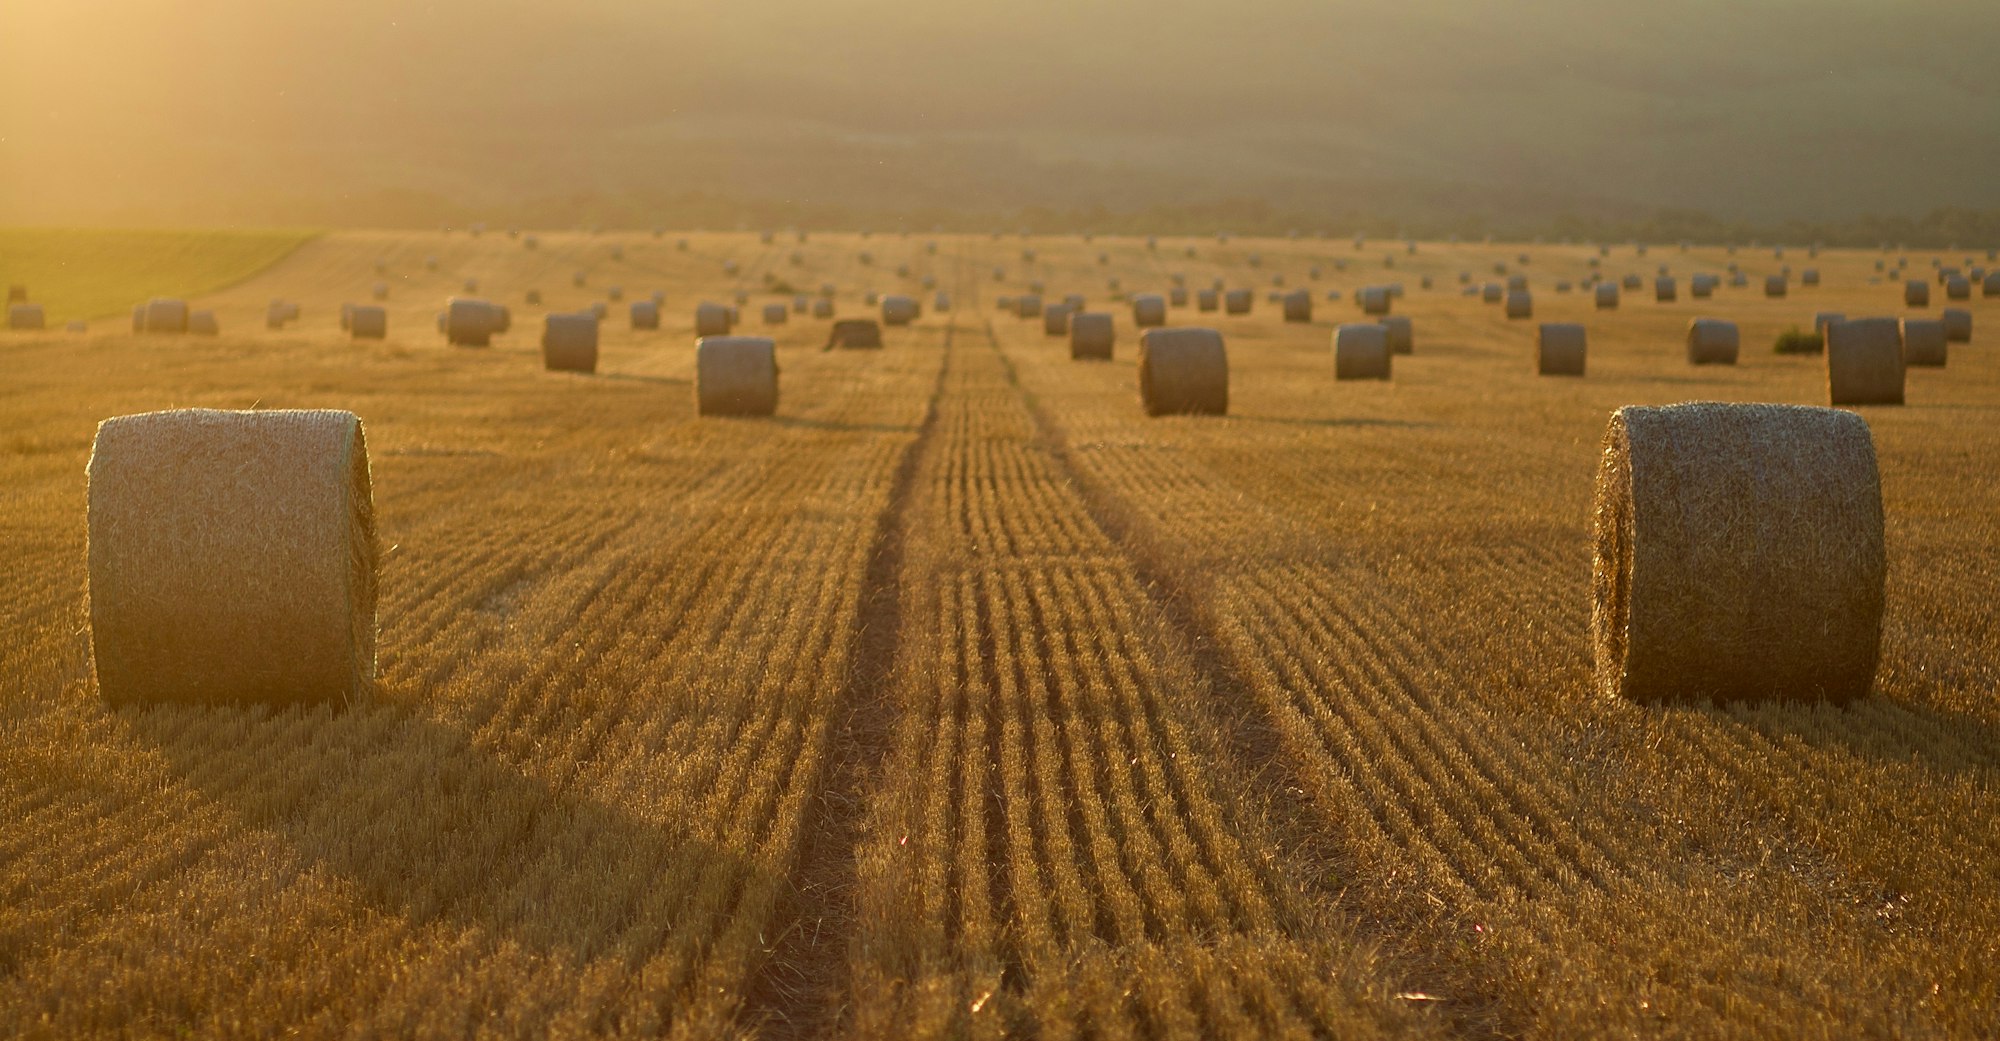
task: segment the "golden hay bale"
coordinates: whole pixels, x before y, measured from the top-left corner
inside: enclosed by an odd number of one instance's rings
[[[457,346],[488,346],[499,322],[499,311],[490,303],[481,299],[465,297],[450,297],[444,315],[444,330],[449,344]]]
[[[952,302],[949,293],[942,291],[938,291],[934,296],[933,304],[934,310],[942,313],[950,311]]]
[[[1251,312],[1254,301],[1254,294],[1249,288],[1228,290],[1223,297],[1224,310],[1226,314],[1235,315],[1247,314]]]
[[[700,415],[768,416],[774,414],[778,398],[778,371],[774,340],[766,337],[702,337],[697,344],[696,387],[697,410]]]
[[[920,306],[915,297],[899,294],[890,294],[882,297],[880,302],[882,323],[888,326],[904,326],[913,322],[920,316]]]
[[[371,294],[372,298],[378,301],[388,300],[390,291],[388,283],[381,281],[375,281],[371,287]]]
[[[1982,295],[1987,298],[2000,297],[2000,270],[1994,270],[1987,274],[1982,283]]]
[[[1299,288],[1282,296],[1281,306],[1284,321],[1296,323],[1310,323],[1312,319],[1313,301],[1310,291]]]
[[[1366,286],[1356,292],[1356,302],[1364,313],[1371,316],[1383,316],[1389,314],[1392,306],[1393,296],[1387,286]]]
[[[1624,290],[1633,291],[1637,291],[1643,288],[1643,280],[1641,276],[1635,273],[1629,273],[1621,278],[1621,285]]]
[[[617,285],[613,285],[606,288],[606,298],[612,302],[621,302],[624,296],[622,286]]]
[[[657,330],[660,325],[660,306],[655,301],[649,299],[632,302],[629,309],[630,325],[633,330]]]
[[[1587,334],[1584,325],[1576,323],[1543,323],[1539,326],[1537,344],[1538,358],[1537,373],[1544,376],[1558,375],[1581,376],[1585,375],[1587,348]]]
[[[1111,314],[1102,312],[1079,312],[1068,316],[1068,326],[1071,358],[1111,360],[1115,341],[1115,325]]]
[[[814,318],[831,318],[834,314],[834,306],[832,300],[823,297],[814,299],[811,313]]]
[[[1673,302],[1677,300],[1677,281],[1670,276],[1662,276],[1655,279],[1655,290],[1656,302]]]
[[[470,294],[476,294],[479,290],[479,282],[477,278],[468,277],[463,280],[462,285],[463,292]]]
[[[1605,281],[1597,284],[1594,289],[1594,295],[1595,307],[1600,310],[1616,309],[1620,301],[1620,290],[1616,283]]]
[[[1066,302],[1049,303],[1044,310],[1044,335],[1055,336],[1068,335],[1071,310]]]
[[[1489,281],[1483,284],[1480,290],[1480,296],[1483,303],[1501,303],[1507,292],[1501,283]]]
[[[785,303],[770,303],[763,306],[762,313],[763,322],[767,325],[776,325],[785,324],[788,320],[790,311]]]
[[[1507,291],[1504,303],[1505,317],[1509,319],[1527,319],[1533,316],[1532,295],[1525,289]]]
[[[1969,300],[1971,296],[1971,281],[1963,275],[1953,275],[1945,281],[1946,299],[1957,301]]]
[[[1016,297],[1014,301],[1017,317],[1025,319],[1042,317],[1043,311],[1043,302],[1039,294],[1029,294]]]
[[[1527,279],[1525,275],[1515,274],[1506,278],[1505,283],[1506,289],[1512,291],[1524,290],[1528,288]]]
[[[1740,335],[1736,323],[1722,319],[1708,318],[1697,318],[1690,321],[1686,340],[1688,362],[1695,365],[1713,364],[1736,365],[1740,347]]]
[[[192,311],[188,314],[187,331],[191,335],[214,336],[220,335],[219,322],[213,311]]]
[[[1903,360],[1906,366],[1921,367],[1942,367],[1946,366],[1947,342],[1943,321],[1936,319],[1903,318],[1900,324]]]
[[[1825,326],[1823,332],[1827,365],[1829,400],[1831,405],[1902,404],[1905,399],[1905,367],[1897,319],[1890,318],[1865,318],[1850,320],[1836,318]]]
[[[1391,376],[1392,352],[1387,341],[1387,331],[1382,325],[1374,323],[1342,323],[1333,332],[1336,381],[1365,379],[1388,380]]]
[[[1802,286],[1816,287],[1820,284],[1820,273],[1818,269],[1814,268],[1806,268],[1801,273],[1801,282]]]
[[[1177,308],[1183,308],[1188,306],[1189,297],[1187,289],[1183,286],[1174,286],[1169,291],[1168,296],[1169,306]]]
[[[811,299],[808,295],[801,293],[793,296],[789,306],[793,314],[806,314],[810,312]]]
[[[184,333],[188,331],[189,307],[184,300],[168,298],[155,298],[145,305],[144,330],[150,333]]]
[[[1134,324],[1141,328],[1150,328],[1164,326],[1167,315],[1167,300],[1159,294],[1137,294],[1131,300]]]
[[[706,301],[698,304],[695,314],[695,332],[698,337],[727,335],[731,328],[731,309],[725,305]]]
[[[571,314],[550,314],[546,316],[541,343],[545,367],[548,371],[568,371],[594,373],[598,359],[599,317],[588,312]]]
[[[1691,276],[1689,280],[1691,297],[1695,299],[1711,299],[1720,281],[1715,275],[1699,273]]]
[[[1406,316],[1387,316],[1380,319],[1380,324],[1384,327],[1390,350],[1395,354],[1412,354],[1414,347],[1414,337],[1412,320]]]
[[[44,330],[46,323],[44,311],[40,304],[16,303],[8,307],[8,327],[13,330]]]
[[[1194,327],[1148,329],[1141,334],[1138,355],[1138,376],[1142,406],[1149,417],[1170,414],[1226,414],[1228,401],[1228,362],[1223,337],[1214,329]]]
[[[833,322],[826,348],[881,348],[883,344],[880,324],[874,319],[844,319]]]
[[[347,313],[346,325],[352,339],[386,339],[387,313],[385,308],[375,305],[351,306]]]
[[[1928,283],[1922,280],[1914,279],[1906,281],[1904,296],[1905,305],[1911,307],[1925,307],[1929,305],[1930,295]]]
[[[93,659],[100,693],[110,702],[353,702],[367,694],[375,668],[376,549],[367,451],[362,426],[352,413],[332,410],[234,411],[187,409],[112,418],[99,424],[88,468],[88,575]]]
[[[1970,343],[1972,331],[1972,316],[1970,311],[1962,308],[1946,308],[1941,312],[1940,321],[1944,328],[1947,342]]]
[[[1884,524],[1875,451],[1867,424],[1853,412],[1817,407],[1701,402],[1662,407],[1629,406],[1613,413],[1603,442],[1595,492],[1592,627],[1597,687],[1605,694],[1649,702],[1679,699],[1801,699],[1846,701],[1869,693],[1877,662],[1884,600]]]
[[[1768,275],[1765,280],[1764,295],[1768,298],[1782,298],[1786,296],[1788,291],[1788,283],[1784,275]]]
[[[1220,297],[1217,291],[1213,289],[1199,289],[1196,294],[1196,300],[1197,310],[1203,312],[1213,312],[1218,309]]]

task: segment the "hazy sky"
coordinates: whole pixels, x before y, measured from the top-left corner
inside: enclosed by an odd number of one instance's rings
[[[1391,199],[1515,198],[1556,211],[1570,201],[1690,206],[1759,219],[1921,211],[1947,205],[2000,208],[1999,2],[1946,0],[1694,0],[1676,3],[1329,2],[1325,0],[953,3],[619,0],[8,0],[0,44],[0,220],[210,219],[405,189],[486,205],[574,192],[701,191],[744,197],[892,206],[897,200],[988,207],[1254,195],[1270,190]]]

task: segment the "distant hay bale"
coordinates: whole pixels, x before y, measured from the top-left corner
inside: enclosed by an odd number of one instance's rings
[[[371,295],[374,300],[381,301],[388,300],[390,291],[388,283],[381,281],[376,281],[371,287]]]
[[[1584,325],[1576,323],[1543,323],[1539,326],[1537,342],[1538,360],[1537,373],[1544,376],[1583,376],[1586,372],[1587,334]]]
[[[1845,701],[1868,695],[1877,664],[1884,599],[1885,553],[1881,492],[1874,448],[1867,424],[1851,411],[1800,406],[1703,402],[1660,407],[1629,406],[1613,413],[1603,442],[1595,491],[1592,627],[1597,686],[1604,694],[1648,702],[1683,699],[1784,699]]]
[[[349,308],[346,325],[352,339],[385,339],[387,328],[387,309],[377,305],[360,305]]]
[[[463,292],[470,294],[476,294],[479,290],[479,282],[477,278],[469,277],[463,280],[462,287]]]
[[[1167,299],[1159,294],[1136,294],[1131,301],[1134,324],[1141,328],[1151,328],[1164,326],[1167,315]]]
[[[8,326],[10,330],[25,331],[43,330],[47,322],[42,305],[29,303],[12,303],[8,309]]]
[[[783,303],[770,303],[763,306],[762,311],[763,322],[767,325],[778,325],[785,324],[788,320],[790,311],[787,305]]]
[[[1507,277],[1505,281],[1506,290],[1515,291],[1524,290],[1528,288],[1528,284],[1526,276],[1518,274],[1514,274]]]
[[[590,303],[586,309],[589,314],[600,322],[608,320],[609,310],[608,306],[603,300]],[[508,323],[505,314],[505,308],[499,308],[501,316],[496,325],[495,332],[505,332]],[[732,308],[732,325],[735,320]]]
[[[609,301],[614,302],[618,302],[622,301],[624,295],[622,286],[617,285],[613,285],[606,288],[606,296]]]
[[[1379,320],[1386,332],[1386,336],[1391,352],[1395,354],[1412,354],[1414,349],[1413,323],[1408,316],[1385,316]]]
[[[524,295],[524,302],[530,306],[540,306],[542,303],[542,293],[537,289],[528,289]]]
[[[1620,300],[1620,292],[1617,284],[1608,281],[1598,283],[1594,290],[1595,307],[1600,310],[1609,310],[1618,308]]]
[[[1016,316],[1023,319],[1038,318],[1043,314],[1043,302],[1040,296],[1035,293],[1015,297]]]
[[[1366,286],[1356,292],[1356,301],[1363,313],[1372,316],[1384,316],[1390,313],[1393,297],[1386,286]]]
[[[1903,318],[1900,324],[1903,360],[1907,367],[1945,367],[1947,358],[1947,340],[1943,321],[1937,319]]]
[[[1719,281],[1714,275],[1697,273],[1689,278],[1691,296],[1695,299],[1711,299]]]
[[[1387,331],[1382,325],[1374,323],[1342,323],[1333,332],[1333,344],[1335,356],[1335,375],[1337,381],[1366,379],[1387,380],[1391,378],[1392,352],[1387,341]]]
[[[1903,404],[1905,399],[1905,370],[1898,322],[1892,318],[1862,318],[1853,320],[1835,320],[1825,327],[1824,336],[1830,405]]]
[[[811,299],[807,294],[794,294],[790,304],[790,308],[793,314],[807,314],[810,309]]]
[[[487,347],[499,323],[499,314],[492,304],[482,299],[466,297],[448,298],[444,321],[444,329],[449,345]]]
[[[696,395],[698,415],[770,416],[775,412],[778,396],[778,370],[774,341],[769,337],[703,337],[697,344]]]
[[[1662,276],[1655,279],[1655,290],[1656,302],[1675,302],[1677,298],[1677,283],[1675,279],[1669,276]]]
[[[1947,342],[1969,343],[1971,339],[1972,329],[1972,315],[1969,310],[1960,308],[1946,308],[1941,312],[1940,321],[1944,328]]]
[[[1506,295],[1505,287],[1500,283],[1490,281],[1483,284],[1480,290],[1480,295],[1482,302],[1491,303],[1501,303]]]
[[[1982,283],[1982,295],[1987,298],[2000,297],[2000,270],[1995,270],[1986,274]]]
[[[1637,291],[1643,289],[1643,280],[1641,276],[1635,273],[1631,273],[1624,276],[1621,281],[1621,285],[1624,290],[1633,291]]]
[[[1068,336],[1071,311],[1066,303],[1059,302],[1048,304],[1044,310],[1044,334],[1050,336]]]
[[[1922,280],[1915,279],[1906,281],[1904,296],[1905,307],[1929,307],[1930,297],[1929,284]]]
[[[1167,294],[1170,307],[1181,308],[1188,306],[1189,298],[1188,290],[1183,286],[1173,286]]]
[[[598,361],[599,319],[595,314],[579,313],[575,314],[550,314],[546,316],[541,344],[545,367],[548,371],[565,371],[594,373]]]
[[[698,337],[727,335],[731,328],[731,309],[725,305],[704,301],[698,304],[695,313],[695,332]]]
[[[1217,310],[1219,305],[1219,294],[1213,289],[1199,289],[1196,293],[1196,302],[1197,310],[1201,312],[1213,312]]]
[[[328,410],[239,412],[189,409],[118,417],[99,424],[88,467],[88,591],[93,662],[100,694],[111,703],[356,702],[367,694],[375,669],[376,548],[367,451],[362,426],[352,413]]]
[[[934,295],[933,306],[935,311],[942,313],[950,311],[952,302],[949,294],[943,291],[939,291]]]
[[[1801,272],[1800,279],[1802,286],[1815,287],[1820,285],[1820,274],[1818,269],[1814,268],[1806,268]]]
[[[1511,320],[1531,318],[1533,313],[1532,296],[1526,289],[1508,291],[1506,295],[1504,305],[1506,317]]]
[[[814,318],[832,318],[835,312],[832,300],[823,297],[814,299],[811,313]]]
[[[1718,364],[1735,366],[1740,348],[1740,334],[1735,322],[1715,318],[1697,318],[1690,321],[1686,338],[1688,362],[1694,365]]]
[[[1241,315],[1250,313],[1254,302],[1254,293],[1247,288],[1228,290],[1224,295],[1224,310],[1227,315]]]
[[[1295,323],[1310,323],[1312,319],[1313,302],[1311,292],[1301,289],[1283,295],[1281,306],[1284,321]]]
[[[1215,329],[1192,327],[1146,329],[1140,336],[1138,356],[1138,375],[1142,406],[1148,416],[1175,414],[1226,414],[1228,401],[1228,362],[1223,337]]]
[[[1765,280],[1764,295],[1768,298],[1782,298],[1786,296],[1788,291],[1787,279],[1782,275],[1768,275]]]
[[[213,311],[202,310],[189,312],[187,322],[187,332],[192,335],[211,336],[220,335],[219,322]]]
[[[862,349],[882,348],[883,344],[880,324],[874,319],[842,319],[834,322],[830,329],[829,340],[825,348]]]
[[[1073,360],[1091,359],[1098,360],[1111,360],[1115,342],[1115,324],[1111,314],[1102,312],[1078,312],[1068,316],[1068,332],[1070,339],[1070,353]]]
[[[881,308],[882,324],[889,326],[902,326],[910,324],[918,318],[920,313],[919,303],[914,297],[898,294],[892,294],[881,297]]]
[[[1956,301],[1964,301],[1971,299],[1971,281],[1963,275],[1953,275],[1945,281],[1946,299]]]
[[[631,304],[629,310],[630,325],[633,330],[650,331],[660,329],[660,306],[650,299],[636,301]]]

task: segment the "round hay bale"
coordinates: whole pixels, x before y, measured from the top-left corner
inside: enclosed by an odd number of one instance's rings
[[[1196,293],[1196,302],[1197,310],[1201,312],[1215,312],[1219,306],[1219,295],[1215,289],[1199,289]]]
[[[477,298],[453,297],[448,299],[444,317],[444,329],[449,345],[488,347],[498,321],[498,311],[488,302]]]
[[[775,412],[778,396],[778,371],[774,340],[766,337],[703,337],[697,342],[696,393],[698,415],[770,416]]]
[[[1595,491],[1592,628],[1597,685],[1604,694],[1648,702],[1682,699],[1786,699],[1846,701],[1869,693],[1878,657],[1884,600],[1884,526],[1876,456],[1868,425],[1854,412],[1803,406],[1701,402],[1661,407],[1628,406],[1613,413],[1603,443]]]
[[[880,303],[882,324],[889,326],[905,326],[915,321],[920,316],[920,305],[914,297],[898,294],[890,294],[882,297]]]
[[[1690,277],[1690,286],[1691,296],[1696,299],[1711,299],[1719,281],[1715,276],[1707,274],[1696,274]]]
[[[1171,288],[1167,294],[1170,307],[1183,308],[1187,306],[1189,299],[1188,290],[1183,286],[1176,286]]]
[[[1224,310],[1227,315],[1241,315],[1250,313],[1254,302],[1254,294],[1250,289],[1245,288],[1229,290],[1224,294]]]
[[[1531,318],[1533,313],[1532,296],[1526,289],[1508,291],[1504,305],[1506,318],[1511,320]]]
[[[376,548],[367,450],[361,422],[350,412],[326,410],[227,411],[188,409],[116,417],[99,424],[88,466],[88,575],[93,661],[100,694],[111,703],[356,702],[367,694],[375,673]]]
[[[1937,319],[1905,318],[1900,321],[1903,360],[1906,366],[1919,367],[1945,367],[1947,354],[1947,341],[1943,322]]]
[[[388,299],[390,291],[389,286],[385,281],[376,281],[371,287],[371,295],[374,300],[379,301],[384,301]]]
[[[1292,323],[1310,323],[1312,319],[1313,302],[1311,292],[1301,289],[1287,293],[1283,296],[1281,304],[1284,321]]]
[[[834,306],[832,300],[822,297],[814,299],[811,312],[814,318],[831,318],[834,314]]]
[[[1971,296],[1971,281],[1963,275],[1953,275],[1945,281],[1946,298],[1955,301],[1962,301],[1969,300]]]
[[[1624,290],[1631,291],[1637,291],[1643,289],[1643,280],[1641,276],[1635,273],[1631,273],[1624,276],[1621,280],[1621,285]]]
[[[1139,388],[1142,405],[1147,415],[1188,414],[1226,414],[1228,401],[1228,365],[1223,336],[1215,329],[1192,327],[1146,329],[1140,336],[1138,359]]]
[[[1390,350],[1394,354],[1413,354],[1414,345],[1413,324],[1408,316],[1386,316],[1379,320],[1385,330]]]
[[[1070,339],[1070,355],[1073,360],[1091,359],[1100,360],[1112,360],[1115,341],[1115,325],[1111,314],[1102,312],[1079,312],[1068,316],[1068,332]]]
[[[606,288],[606,298],[612,302],[618,302],[622,301],[624,296],[622,286],[617,285],[613,285]]]
[[[1159,294],[1136,294],[1131,301],[1134,324],[1141,328],[1151,328],[1164,326],[1167,315],[1167,299]]]
[[[649,299],[632,302],[629,308],[630,327],[636,331],[649,331],[658,330],[660,326],[660,306],[655,302]]]
[[[1612,282],[1606,281],[1597,284],[1594,289],[1595,308],[1601,310],[1612,310],[1618,307],[1620,300],[1620,291],[1618,285]]]
[[[1500,283],[1490,281],[1483,284],[1480,290],[1481,302],[1492,303],[1501,303],[1506,295],[1505,287]]]
[[[1670,276],[1662,276],[1655,279],[1655,290],[1656,302],[1675,302],[1677,298],[1677,281]]]
[[[188,304],[184,300],[169,298],[156,298],[147,303],[145,313],[145,331],[152,333],[187,333],[190,314]]]
[[[1387,331],[1382,325],[1374,323],[1342,323],[1333,332],[1336,381],[1365,379],[1388,380],[1391,376],[1392,352],[1387,341]]]
[[[1982,295],[1987,298],[2000,297],[2000,270],[1988,272],[1982,283]]]
[[[1822,311],[1815,313],[1813,325],[1815,334],[1824,337],[1827,325],[1846,320],[1845,313]]]
[[[1788,291],[1787,279],[1782,275],[1768,275],[1765,280],[1764,295],[1768,298],[1782,298],[1786,296]]]
[[[934,310],[942,313],[951,311],[951,298],[947,292],[939,291],[935,294],[933,304]]]
[[[1687,356],[1690,364],[1698,365],[1713,364],[1736,365],[1740,347],[1740,334],[1735,322],[1714,318],[1697,318],[1690,321],[1687,334]]]
[[[545,367],[548,371],[564,371],[594,373],[598,359],[599,317],[591,313],[551,314],[546,316],[541,343]]]
[[[378,305],[352,306],[348,313],[346,325],[352,339],[385,339],[387,327],[387,309]]]
[[[835,321],[831,327],[827,349],[838,347],[846,349],[868,349],[881,348],[883,344],[880,324],[873,318],[847,319]]]
[[[1386,286],[1366,286],[1356,292],[1356,302],[1364,313],[1371,316],[1385,316],[1390,313],[1393,297]]]
[[[762,311],[763,322],[767,325],[782,325],[788,321],[790,311],[787,305],[783,303],[770,303],[763,306]]]
[[[211,336],[218,336],[220,331],[218,319],[213,311],[201,310],[188,313],[187,332],[192,335]]]
[[[468,277],[463,280],[462,287],[463,292],[469,294],[476,294],[479,290],[479,282],[477,278]]]
[[[1972,335],[1972,315],[1969,310],[1960,308],[1945,308],[1940,315],[1940,321],[1944,328],[1947,342],[1969,343]]]
[[[1586,328],[1580,323],[1543,323],[1539,326],[1537,341],[1537,374],[1545,376],[1581,376],[1585,375],[1587,344]]]
[[[1507,277],[1505,281],[1505,286],[1508,291],[1518,291],[1528,289],[1528,283],[1525,275],[1515,274]]]
[[[810,309],[811,299],[807,294],[794,294],[790,304],[790,308],[793,314],[808,314]]]
[[[29,303],[14,303],[8,307],[8,326],[10,330],[27,331],[43,330],[47,322],[42,305]]]
[[[731,309],[721,304],[705,301],[698,304],[695,313],[695,332],[698,337],[727,335],[731,328]]]
[[[1038,318],[1042,316],[1044,307],[1041,297],[1037,294],[1026,294],[1015,298],[1016,317],[1025,319]]]
[[[1898,322],[1892,318],[1866,318],[1851,320],[1836,317],[1824,327],[1823,336],[1827,365],[1829,400],[1831,405],[1903,404],[1905,399],[1905,370]]]
[[[1820,274],[1818,268],[1806,268],[1801,273],[1800,277],[1802,286],[1817,287],[1820,283]]]
[[[1906,280],[1904,296],[1905,307],[1928,307],[1930,300],[1930,289],[1928,283],[1920,279]]]
[[[590,303],[586,309],[591,316],[601,322],[608,320],[609,308],[605,302],[600,301]],[[506,332],[508,323],[504,308],[499,308],[501,316],[495,329],[496,332]],[[735,320],[732,309],[732,325]]]
[[[1068,336],[1071,311],[1066,301],[1048,304],[1044,310],[1044,333],[1049,336]]]

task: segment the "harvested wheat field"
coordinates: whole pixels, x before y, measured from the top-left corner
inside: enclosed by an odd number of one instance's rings
[[[1786,688],[1789,653],[1773,653],[1747,699],[1717,702],[1649,657],[1645,700],[1609,695],[1594,654],[1593,502],[1613,410],[1694,401],[1828,405],[1827,356],[1772,350],[1817,313],[1912,318],[1894,262],[1965,264],[1968,252],[1817,250],[1819,284],[1761,291],[1784,263],[1767,248],[1351,242],[1341,237],[793,233],[534,230],[531,247],[497,229],[329,233],[204,260],[177,282],[68,289],[47,330],[0,331],[0,1014],[5,1037],[1511,1037],[1990,1038],[2000,1034],[2000,297],[1971,297],[1972,340],[1904,376],[1904,404],[1860,406],[1813,444],[1813,469],[1766,481],[1712,444],[1674,443],[1686,499],[1655,473],[1632,497],[1785,581],[1729,572],[1701,630],[1743,655],[1834,640],[1806,589],[1880,606],[1879,658],[1865,694]],[[128,533],[173,511],[123,505],[128,544],[165,544],[138,574],[95,527],[87,465],[171,497],[170,468],[214,462],[133,428],[91,457],[101,420],[185,408],[352,412],[262,498],[236,483],[212,545]],[[106,697],[93,666],[93,610],[197,618],[208,669],[281,676],[289,643],[250,645],[293,567],[311,569],[336,628],[374,608],[373,645],[339,629],[336,696],[249,684],[253,697]],[[1214,328],[1225,343],[1224,414],[1146,414],[1132,297],[1216,284],[1257,297],[1246,315],[1170,305],[1165,326]],[[705,301],[776,344],[776,408],[770,415],[699,414],[695,313]],[[592,373],[543,366],[544,317],[606,305],[609,286],[659,305],[657,330],[607,306]],[[1412,325],[1387,379],[1336,380],[1334,329],[1363,321],[1360,290]],[[1117,352],[1089,359],[999,299],[1075,295],[1113,323]],[[887,318],[870,299],[950,297],[864,350],[830,349],[821,286],[837,319]],[[1803,481],[1884,554],[1879,567],[1784,524]],[[1598,310],[1595,282],[1734,271],[1746,284]],[[448,346],[438,312],[472,280],[505,326],[484,348]],[[175,294],[217,317],[216,337],[130,332],[127,310]],[[1539,376],[1541,322],[1587,330],[1587,374]],[[1689,364],[1692,319],[1736,322],[1735,364]],[[1533,322],[1460,287],[1525,274]],[[340,317],[382,283],[386,337],[350,339]],[[1308,323],[1264,298],[1276,275],[1314,296]],[[313,559],[284,564],[269,540],[316,522]],[[162,605],[185,574],[247,592]],[[272,300],[296,302],[297,321],[266,328]]]

